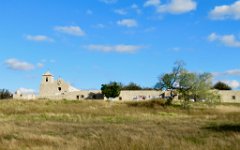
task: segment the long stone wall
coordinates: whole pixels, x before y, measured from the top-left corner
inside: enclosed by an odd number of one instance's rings
[[[106,100],[106,99],[107,98],[102,95],[100,90],[88,90],[84,91],[78,91],[63,93],[55,95],[49,95],[45,97],[42,97],[36,96],[32,94],[23,94],[17,93],[19,94],[14,94],[14,99],[24,99],[28,100],[33,99],[40,99],[44,98],[45,99],[56,100],[60,100],[64,99],[69,100],[85,100],[89,99]],[[168,92],[152,90],[150,91],[121,91],[119,97],[110,100],[119,101],[129,101],[148,100],[157,98],[161,98],[163,95],[168,96],[169,92]],[[217,91],[221,98],[221,102],[228,103],[240,103],[240,91]]]
[[[160,98],[163,93],[164,93],[163,91],[153,90],[139,90],[135,91],[121,91],[120,95],[118,95],[120,96],[111,100],[118,100],[122,101],[121,100],[125,101],[140,100],[148,100],[153,99]]]

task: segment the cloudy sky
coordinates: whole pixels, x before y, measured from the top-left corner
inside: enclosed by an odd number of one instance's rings
[[[0,2],[0,73],[0,88],[6,88],[13,91],[19,88],[27,90],[33,90],[38,91],[39,84],[41,80],[41,75],[48,70],[54,74],[56,78],[61,77],[78,88],[83,89],[99,89],[102,83],[106,83],[110,81],[117,81],[126,84],[130,82],[135,82],[146,87],[152,87],[157,81],[158,76],[165,72],[169,72],[176,60],[184,60],[187,65],[188,70],[198,72],[210,72],[214,74],[214,81],[222,80],[235,88],[240,88],[240,0],[90,0],[86,1],[74,0],[43,0],[39,1],[27,0],[22,1],[18,0],[5,0]]]

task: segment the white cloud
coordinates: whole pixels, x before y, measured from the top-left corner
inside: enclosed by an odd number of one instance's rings
[[[85,34],[85,32],[78,26],[58,26],[54,28],[55,31],[56,29],[56,31],[71,35],[76,36],[84,36]]]
[[[141,10],[137,4],[133,3],[131,6],[125,8],[115,9],[114,10],[115,13],[121,15],[126,15],[132,13],[130,12],[135,12],[136,14],[140,14],[143,12]]]
[[[232,69],[234,70],[230,70],[226,71],[226,74],[231,75],[239,75],[240,77],[240,69]]]
[[[126,15],[128,12],[124,9],[115,9],[114,12],[120,15]]]
[[[133,27],[137,27],[138,25],[137,21],[133,19],[122,19],[124,20],[120,20],[116,23],[120,26]]]
[[[221,81],[225,83],[234,89],[239,88],[240,88],[240,82],[239,82],[236,80],[223,80],[225,81]]]
[[[240,41],[236,39],[236,38],[233,34],[225,35],[219,35],[215,33],[213,33],[208,36],[208,40],[211,42],[217,41],[220,42],[226,46],[233,47],[240,47]]]
[[[131,45],[126,45],[123,44],[119,45],[90,45],[86,46],[87,49],[92,50],[106,52],[112,52],[127,53],[133,53],[141,49],[142,47],[143,46]]]
[[[107,27],[103,24],[99,23],[99,24],[94,25],[91,27],[100,29],[103,28]]]
[[[211,19],[216,20],[232,19],[239,20],[240,18],[240,0],[237,1],[233,3],[234,4],[228,5],[217,6],[212,10],[210,11],[209,15]]]
[[[35,68],[34,65],[31,64],[27,62],[18,60],[14,58],[10,58],[12,59],[8,59],[5,61],[5,65],[10,69],[15,70],[19,70],[23,71],[32,70]]]
[[[196,9],[197,5],[197,3],[193,0],[170,0],[170,2],[165,4],[161,4],[160,0],[147,0],[144,5],[146,7],[152,6],[155,7],[158,13],[167,13],[176,14],[180,14],[192,11]]]
[[[137,14],[141,14],[142,12],[138,5],[136,4],[132,4],[131,7],[131,9],[135,10],[135,11]]]
[[[173,0],[168,4],[162,5],[158,8],[158,12],[164,12],[168,13],[179,14],[191,11],[196,9],[197,5],[197,3],[195,1],[191,0]]]
[[[93,11],[89,9],[86,11],[87,16],[88,15],[92,15],[93,13]]]
[[[25,38],[30,41],[42,42],[46,41],[51,42],[54,40],[49,37],[44,35],[26,35]]]
[[[222,72],[216,72],[212,74],[215,76],[240,76],[240,69],[231,69],[233,70],[229,70]]]
[[[37,63],[37,67],[39,68],[43,68],[44,66],[44,64],[42,63]]]
[[[18,93],[23,94],[34,94],[35,92],[35,90],[33,89],[23,88],[19,88],[17,91]]]
[[[156,30],[156,27],[149,27],[145,29],[144,28],[144,32],[152,32]]]
[[[144,3],[144,7],[153,6],[158,7],[160,4],[160,0],[148,0]]]
[[[54,59],[52,59],[48,62],[52,63],[56,63],[56,60]]]
[[[171,49],[172,51],[177,52],[181,51],[181,48],[177,47],[175,47]]]
[[[41,64],[50,63],[55,63],[57,61],[53,59],[47,60],[49,59],[41,59],[40,64],[43,63]]]
[[[208,40],[212,42],[213,41],[217,40],[218,39],[218,35],[216,33],[212,33],[208,36]]]
[[[98,1],[102,2],[106,4],[110,4],[115,3],[119,0],[100,0]]]

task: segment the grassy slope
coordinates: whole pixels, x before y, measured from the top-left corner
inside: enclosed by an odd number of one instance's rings
[[[183,110],[178,107],[171,107],[165,108],[158,106],[151,108],[140,106],[133,107],[123,103],[114,103],[90,101],[14,101],[0,101],[0,149],[80,149],[158,149],[240,149],[240,105],[222,105],[215,108],[205,108],[201,106],[187,110]]]

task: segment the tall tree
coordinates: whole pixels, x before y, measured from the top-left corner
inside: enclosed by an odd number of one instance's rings
[[[212,94],[214,94],[211,90],[212,81],[212,77],[211,74],[207,73],[198,74],[187,71],[184,67],[184,63],[182,62],[176,62],[174,67],[171,73],[167,73],[160,76],[159,81],[157,84],[158,88],[166,90],[169,90],[171,93],[170,97],[167,101],[170,105],[173,99],[175,95],[176,96],[175,92],[177,92],[179,96],[183,101],[184,105],[188,103],[190,99],[194,99],[194,101],[205,100],[210,100],[209,97],[213,97]]]
[[[101,90],[103,95],[105,96],[109,99],[110,98],[114,98],[119,96],[120,94],[121,88],[121,84],[120,84],[116,82],[111,82],[108,84],[102,84]]]
[[[138,85],[135,83],[132,82],[127,85],[122,87],[122,90],[142,90],[142,87]]]
[[[221,90],[232,90],[232,88],[230,86],[223,82],[220,81],[216,83],[213,87],[214,89]]]

